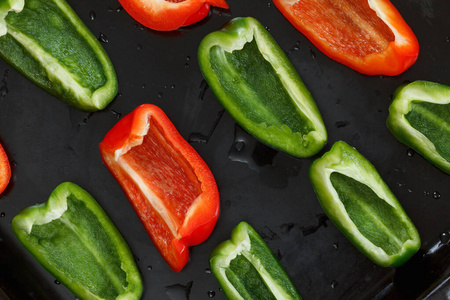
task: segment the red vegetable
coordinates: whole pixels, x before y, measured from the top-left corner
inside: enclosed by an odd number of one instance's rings
[[[210,5],[227,9],[228,6],[225,0],[119,0],[124,9],[137,21],[145,26],[158,31],[166,31],[175,30],[183,26],[187,26],[198,22],[207,16],[210,9]]]
[[[0,145],[0,194],[4,191],[8,184],[10,180],[11,175],[11,171],[9,161],[5,151],[4,150],[1,144]]]
[[[143,104],[120,120],[107,134],[100,144],[100,151],[103,162],[121,186],[152,240],[162,256],[173,270],[177,272],[181,270],[189,259],[188,247],[203,242],[212,232],[219,214],[219,195],[213,175],[206,164],[190,145],[183,139],[169,119],[160,108],[150,104]]]
[[[371,75],[398,75],[411,66],[418,58],[419,46],[415,35],[389,0],[301,0],[297,1],[287,0],[274,0],[275,4],[285,17],[315,45],[318,49],[331,58],[361,73]]]

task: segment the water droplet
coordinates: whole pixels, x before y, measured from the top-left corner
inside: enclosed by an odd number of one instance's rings
[[[209,298],[213,298],[215,295],[216,294],[215,291],[211,290],[207,292]]]
[[[318,217],[318,219],[318,223],[319,224],[306,227],[301,227],[302,232],[303,236],[306,236],[314,233],[321,227],[327,227],[327,223],[326,223],[329,219],[326,214],[320,214],[316,216]]]
[[[96,19],[96,15],[95,11],[91,10],[89,13],[89,16],[92,21]]]
[[[175,84],[173,84],[169,87],[171,87],[171,89],[175,89],[176,85],[175,87]]]
[[[1,212],[0,214],[0,218],[4,218],[6,215],[6,213],[5,212]]]
[[[331,288],[334,289],[338,284],[338,282],[334,280],[331,282]]]
[[[171,300],[188,300],[193,283],[193,281],[189,281],[185,286],[180,284],[170,285],[172,286],[166,286],[165,289],[166,293]]]
[[[122,93],[118,93],[117,96],[120,97],[122,96]]]
[[[245,144],[243,141],[236,141],[234,145],[236,150],[239,151],[240,151],[244,148]]]
[[[142,84],[141,88],[142,87],[143,90],[146,86],[145,84]]]
[[[281,225],[281,229],[283,234],[289,234],[291,230],[295,227],[295,223],[286,223]]]
[[[268,31],[270,31],[270,27],[266,26],[265,25],[265,29]]]
[[[109,41],[107,37],[107,36],[102,33],[100,33],[98,40],[103,43],[108,43]]]
[[[450,241],[450,234],[448,232],[444,232],[440,234],[440,242],[443,244],[448,244]]]
[[[271,3],[269,1],[267,4],[268,7],[271,7]]]
[[[431,193],[428,191],[424,191],[423,194],[425,195],[429,195]]]
[[[414,192],[412,190],[408,188],[407,191],[410,193]]]
[[[310,48],[310,53],[311,57],[315,60],[316,58],[316,53],[311,49]]]
[[[337,121],[335,124],[336,128],[341,128],[346,126],[350,124],[350,122],[346,120],[344,121]]]
[[[339,245],[337,242],[333,244],[334,249],[337,250],[338,250],[339,246]]]
[[[163,93],[161,92],[160,91],[157,95],[158,98],[162,98],[163,97]]]
[[[0,99],[4,99],[6,95],[7,95],[9,91],[7,86],[7,82],[9,70],[6,70],[3,77],[1,81],[2,82],[2,86],[0,88]]]
[[[147,268],[148,271],[151,271],[152,270],[152,266],[150,265],[148,265]]]
[[[164,89],[167,89],[168,87],[168,85],[164,85]]]
[[[194,142],[203,143],[207,143],[217,126],[224,113],[224,110],[220,110],[222,111],[219,111],[216,118],[209,131],[207,135],[200,133],[192,133],[189,135],[188,142]]]
[[[62,283],[57,280],[55,280],[54,283],[58,285],[59,285],[61,284]]]
[[[124,7],[121,6],[117,7],[115,11],[118,12],[120,12],[124,9],[122,8]]]
[[[190,56],[186,56],[186,61],[189,61],[190,60]]]
[[[450,36],[447,36],[446,39],[447,42],[450,42]]]
[[[298,51],[299,49],[299,47],[298,46],[294,46],[292,49],[295,51]]]
[[[206,92],[209,87],[206,81],[206,80],[203,79],[200,84],[200,91],[199,98],[202,102],[204,98],[204,96]]]
[[[212,272],[210,268],[206,268],[205,271],[206,274],[211,274]]]
[[[230,207],[231,207],[231,201],[230,200],[226,200],[225,202],[225,206]]]
[[[142,50],[143,47],[142,44],[138,44],[137,47],[138,50]]]
[[[384,75],[379,75],[380,80],[381,79],[384,79]]]
[[[352,138],[355,140],[359,140],[360,139],[360,135],[358,133],[354,133],[356,134],[353,134]]]
[[[407,150],[407,156],[410,157],[414,156],[415,152],[413,149],[409,148]]]
[[[190,64],[186,62],[184,66],[186,67],[184,68],[189,68],[190,66]]]
[[[433,198],[436,199],[440,199],[441,198],[441,194],[439,192],[435,191],[432,193]]]

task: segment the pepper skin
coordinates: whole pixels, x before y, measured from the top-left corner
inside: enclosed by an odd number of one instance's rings
[[[387,125],[389,129],[396,138],[425,157],[428,160],[446,173],[450,174],[450,86],[426,81],[415,81],[415,82],[399,87],[394,94],[393,100],[389,108],[389,115],[387,119]]]
[[[119,0],[124,9],[137,21],[143,25],[154,30],[161,31],[168,31],[175,30],[181,27],[190,25],[200,21],[208,15],[211,6],[215,6],[221,8],[228,9],[227,3],[223,0],[195,0],[173,1],[145,0]]]
[[[99,205],[91,195],[76,184],[66,182],[59,185],[51,194],[47,202],[29,207],[20,212],[12,221],[12,230],[20,242],[40,264],[60,282],[73,292],[78,299],[140,299],[143,289],[141,278],[133,256],[127,244],[117,229]]]
[[[116,75],[110,59],[98,41],[64,0],[25,0],[9,0],[0,4],[0,57],[35,84],[66,103],[81,110],[88,111],[96,111],[105,108],[115,97],[118,87]]]
[[[162,110],[156,106],[149,104],[143,104],[122,119],[109,131],[100,145],[100,151],[103,161],[124,191],[150,237],[162,256],[173,270],[177,272],[181,270],[189,259],[188,247],[202,243],[211,233],[218,218],[220,205],[218,190],[213,176],[207,165],[195,151],[181,136]]]
[[[380,176],[373,165],[358,152],[343,141],[339,141],[334,144],[330,151],[314,161],[310,168],[309,175],[316,194],[322,207],[329,218],[352,243],[363,253],[374,262],[383,267],[401,265],[417,252],[421,244],[419,235],[415,227],[395,197]]]
[[[234,228],[231,235],[231,239],[222,243],[214,249],[210,256],[210,261],[211,269],[227,298],[231,300],[260,299],[277,299],[282,300],[293,299],[302,299],[292,282],[276,257],[256,231],[247,222],[241,222],[238,226]]]
[[[400,74],[410,67],[417,59],[419,51],[419,45],[417,39],[398,11],[389,0],[297,0],[274,0],[274,4],[289,21],[294,26],[308,38],[318,49],[331,58],[361,73],[369,75],[388,75],[392,76]]]
[[[289,60],[264,27],[256,19],[248,18],[236,18],[227,23],[223,29],[209,34],[202,41],[199,47],[198,54],[199,65],[204,77],[218,100],[239,125],[256,138],[269,145],[296,157],[309,157],[314,155],[322,149],[327,139],[327,133],[319,111],[311,95]]]
[[[0,145],[0,194],[5,190],[10,180],[11,176],[11,170],[8,158],[1,144]]]

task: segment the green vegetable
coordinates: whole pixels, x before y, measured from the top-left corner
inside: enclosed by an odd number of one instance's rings
[[[7,62],[34,83],[58,98],[79,109],[89,111],[94,111],[105,108],[113,99],[117,92],[117,78],[113,67],[109,58],[97,39],[91,33],[67,3],[63,0],[25,0],[0,0],[0,56]]]
[[[310,178],[320,203],[329,218],[357,248],[373,261],[381,266],[398,266],[407,261],[420,247],[420,237],[415,227],[395,197],[379,175],[374,166],[357,151],[344,142],[340,141],[334,144],[330,151],[314,161],[310,169]]]
[[[132,254],[125,241],[109,218],[92,196],[80,187],[72,183],[67,182],[59,185],[50,196],[48,202],[26,208],[15,217],[12,222],[12,229],[18,239],[43,267],[77,296],[82,299],[139,299],[143,290],[141,278]]]
[[[232,232],[231,239],[222,243],[213,250],[210,257],[210,263],[212,271],[228,299],[256,299],[260,300],[267,299],[301,299],[295,287],[275,256],[262,239],[252,227],[245,222],[241,222]]]
[[[400,87],[395,91],[393,100],[389,108],[389,115],[387,119],[387,126],[395,137],[402,142],[422,155],[431,162],[445,172],[450,174],[450,86],[424,81],[417,81]]]
[[[327,133],[319,111],[312,97],[289,60],[264,27],[255,19],[249,17],[232,19],[222,30],[211,33],[204,38],[199,47],[198,53],[199,65],[205,79],[220,102],[241,127],[260,140],[291,155],[298,157],[309,157],[319,152],[323,147],[327,139]]]

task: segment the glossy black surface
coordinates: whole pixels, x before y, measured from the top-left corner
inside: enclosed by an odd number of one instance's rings
[[[385,126],[391,94],[404,81],[427,80],[450,85],[450,1],[415,0],[393,1],[418,38],[421,49],[418,61],[406,72],[396,77],[370,76],[362,75],[328,58],[319,51],[283,17],[272,2],[229,0],[230,11],[214,10],[209,18],[194,26],[169,33],[159,33],[140,27],[120,6],[119,2],[110,0],[68,0],[70,4],[92,32],[101,40],[116,69],[119,82],[119,94],[113,103],[103,111],[91,114],[79,111],[57,100],[29,82],[5,63],[0,60],[0,140],[10,158],[13,175],[10,185],[0,197],[0,289],[12,299],[75,299],[73,295],[38,265],[13,236],[10,226],[12,218],[25,207],[46,201],[52,190],[63,181],[72,181],[90,192],[102,206],[129,244],[135,256],[144,281],[143,299],[186,299],[186,293],[193,299],[226,299],[209,269],[208,256],[214,247],[230,236],[231,230],[244,219],[257,230],[277,255],[304,299],[411,299],[417,297],[436,299],[449,298],[450,248],[450,197],[449,176],[396,140]],[[327,219],[316,198],[308,177],[308,169],[313,159],[296,159],[264,146],[235,125],[234,121],[222,108],[204,82],[198,66],[196,54],[199,43],[206,34],[218,29],[230,19],[238,16],[253,16],[265,25],[295,66],[319,107],[328,131],[329,140],[321,154],[329,150],[334,141],[345,140],[374,164],[416,226],[422,238],[422,249],[405,266],[398,268],[380,268],[364,257]],[[101,161],[97,146],[106,133],[120,118],[142,103],[152,103],[161,107],[181,133],[206,161],[215,176],[221,196],[221,214],[215,230],[205,243],[190,249],[190,261],[180,273],[174,273],[160,257],[120,188]]]

